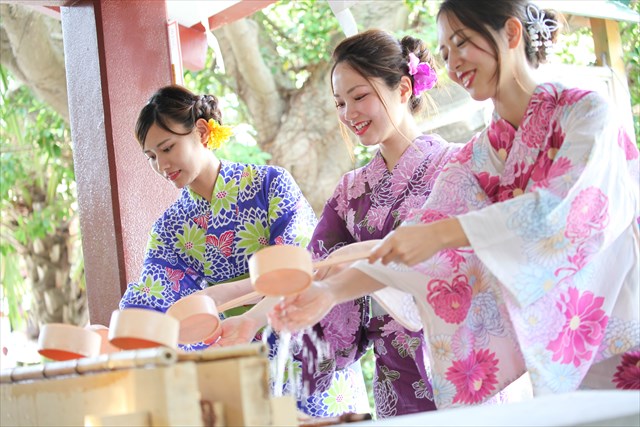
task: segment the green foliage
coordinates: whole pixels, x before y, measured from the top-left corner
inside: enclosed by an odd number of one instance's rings
[[[373,383],[375,371],[375,357],[372,346],[363,356],[360,360],[361,365],[367,391],[368,396],[369,404],[372,409],[373,414],[375,420],[375,404],[373,390]]]
[[[316,64],[329,61],[331,54],[331,39],[340,31],[338,23],[330,9],[328,3],[311,0],[295,1],[281,0],[256,14],[254,19],[261,24],[266,36],[275,44],[277,56],[268,58],[269,60],[278,62],[280,70],[284,72],[298,89],[309,74],[308,69]]]
[[[638,22],[625,22],[620,25],[620,29],[623,52],[623,62],[625,62],[631,99],[633,114],[636,143],[640,149],[640,26]],[[640,13],[640,0],[634,0],[622,2],[635,11]]]
[[[45,239],[61,227],[67,227],[75,214],[76,192],[69,129],[63,119],[35,97],[27,87],[19,84],[4,68],[0,67],[0,249],[3,259],[0,275],[2,282],[3,296],[9,306],[11,323],[15,328],[20,322],[20,303],[25,292],[23,279],[17,268],[20,264],[18,256],[28,252],[31,244],[37,239]]]

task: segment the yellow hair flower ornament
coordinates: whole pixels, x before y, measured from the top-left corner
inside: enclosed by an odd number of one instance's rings
[[[209,119],[207,123],[210,132],[209,137],[207,143],[207,148],[214,150],[218,149],[222,144],[228,140],[233,133],[232,128],[227,126],[223,126],[213,119]]]

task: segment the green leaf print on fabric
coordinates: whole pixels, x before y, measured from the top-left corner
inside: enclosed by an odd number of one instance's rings
[[[241,174],[240,185],[240,189],[244,190],[252,185],[254,182],[256,174],[256,170],[248,164],[243,170]]]
[[[205,231],[196,225],[195,224],[191,226],[185,223],[182,227],[182,232],[177,233],[178,242],[176,245],[181,252],[201,262],[204,262],[205,242]]]
[[[205,261],[203,264],[203,271],[205,276],[213,276],[214,273],[212,268],[213,264],[213,262],[209,261]]]
[[[273,196],[269,201],[269,208],[268,219],[270,223],[272,223],[279,218],[282,212],[282,208],[281,203],[283,200],[283,198]]]
[[[161,299],[163,298],[162,294],[165,288],[162,284],[161,280],[153,280],[152,275],[147,275],[142,283],[139,283],[133,286],[133,290],[137,293],[144,294]]]
[[[245,249],[247,254],[252,254],[269,245],[269,239],[270,233],[269,229],[265,227],[265,225],[259,222],[252,223],[250,222],[246,222],[242,225],[244,229],[240,230],[237,234],[240,239],[236,246],[239,248]]]
[[[299,246],[306,248],[311,240],[311,236],[313,235],[314,228],[311,224],[303,222],[299,222],[296,226],[295,231],[294,243]]]
[[[146,251],[152,250],[156,250],[163,245],[163,243],[159,236],[156,232],[151,232],[148,240],[147,245]]]
[[[233,178],[226,182],[219,176],[216,182],[211,201],[211,207],[214,216],[219,214],[223,210],[227,211],[230,210],[232,205],[237,203],[239,188],[235,179]]]

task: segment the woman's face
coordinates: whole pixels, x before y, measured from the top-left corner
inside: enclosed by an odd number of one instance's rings
[[[200,150],[207,150],[200,142],[199,135],[195,127],[191,133],[184,135],[177,135],[166,130],[154,123],[148,130],[143,150],[148,159],[150,165],[154,171],[172,183],[179,189],[192,184],[200,174],[202,167],[200,159],[205,158]],[[186,131],[181,125],[170,125],[171,128],[178,132]]]
[[[494,98],[497,92],[497,79],[496,74],[498,63],[492,53],[492,48],[488,41],[478,33],[463,26],[455,16],[443,12],[439,17],[437,22],[438,28],[439,50],[445,63],[448,74],[452,81],[465,88],[474,100],[482,101],[490,98]]]
[[[376,88],[368,80],[343,61],[336,66],[332,75],[332,83],[339,120],[357,136],[361,144],[368,146],[383,143],[393,137],[397,132],[392,123],[400,123],[403,112],[407,112],[406,104],[401,104],[398,90],[390,90],[380,79],[371,79]],[[380,96],[384,98],[387,108],[383,103]]]

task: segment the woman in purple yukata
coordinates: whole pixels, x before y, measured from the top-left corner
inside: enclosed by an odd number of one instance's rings
[[[212,290],[220,287],[224,292],[215,292],[215,303],[219,304],[253,290],[248,280],[221,285],[248,276],[248,258],[259,249],[276,244],[307,245],[316,222],[315,214],[291,175],[281,167],[235,163],[217,158],[213,151],[231,136],[231,128],[223,126],[217,98],[211,95],[197,95],[180,86],[174,85],[159,89],[140,112],[136,126],[136,136],[154,171],[181,190],[179,198],[156,221],[151,231],[139,281],[129,284],[120,302],[120,309],[133,307],[146,308],[164,312],[179,299],[195,292],[213,294]],[[200,343],[181,347],[186,350],[203,349],[212,343]]]
[[[436,84],[435,62],[422,40],[407,36],[400,40],[383,30],[369,30],[343,40],[333,52],[332,87],[339,119],[343,128],[355,134],[361,144],[366,147],[378,146],[378,150],[368,164],[344,175],[325,206],[309,247],[315,259],[322,259],[348,244],[382,238],[402,223],[410,210],[422,206],[440,169],[458,148],[436,135],[422,133],[413,117],[424,110],[427,97],[426,91]],[[362,381],[359,359],[372,345],[375,358],[374,395],[377,417],[382,418],[435,409],[431,388],[427,381],[422,333],[408,330],[391,318],[378,303],[366,297],[337,306],[315,326],[315,333],[328,347],[318,361],[315,350],[313,361],[302,369],[303,381],[311,395],[304,410],[311,414],[332,415],[336,409],[335,396],[343,396],[344,403],[367,392],[358,386]],[[308,335],[304,339],[307,348],[313,348]]]
[[[361,144],[367,147],[378,146],[378,151],[368,164],[343,176],[334,193],[325,206],[309,247],[315,260],[322,259],[352,243],[382,238],[401,223],[411,209],[422,206],[440,169],[458,148],[435,135],[422,134],[413,117],[421,112],[427,99],[425,92],[436,84],[435,64],[423,42],[410,36],[399,40],[385,31],[370,30],[346,39],[339,44],[333,53],[332,86],[340,123],[355,134]],[[381,418],[435,409],[431,389],[427,381],[422,334],[405,328],[389,317],[381,307],[367,297],[340,305],[315,326],[314,336],[323,338],[312,341],[310,335],[297,336],[293,346],[303,340],[305,350],[311,350],[312,356],[297,355],[297,364],[302,375],[298,390],[300,409],[314,417],[334,416],[349,412],[370,412],[368,397],[359,362],[360,357],[373,345],[376,362],[374,392],[377,416]],[[222,324],[222,337],[217,345],[231,345],[245,342],[266,320],[266,310],[256,307],[243,315],[225,320]]]
[[[537,84],[532,70],[546,58],[547,48],[552,45],[557,28],[554,14],[525,1],[503,0],[446,0],[441,4],[438,19],[440,49],[451,79],[466,89],[475,100],[492,99],[496,110],[490,125],[471,140],[444,168],[423,208],[411,212],[407,221],[373,247],[369,258],[315,284],[303,293],[285,299],[269,315],[275,329],[298,330],[317,323],[336,304],[370,293],[400,322],[415,329],[422,327],[428,346],[431,381],[438,409],[486,402],[527,372],[535,395],[566,392],[582,388],[640,389],[639,227],[640,205],[638,150],[621,125],[611,105],[596,93],[552,83]]]

